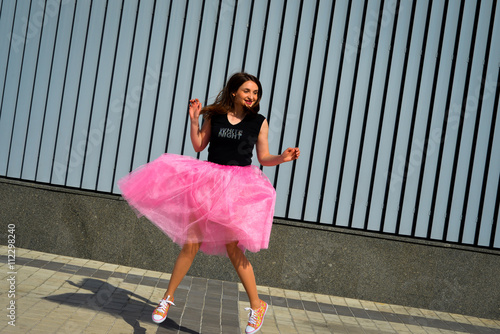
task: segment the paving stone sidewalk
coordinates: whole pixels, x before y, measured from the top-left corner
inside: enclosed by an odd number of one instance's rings
[[[15,260],[9,255],[7,246],[0,246],[0,302],[4,313],[0,327],[0,333],[188,333],[192,334],[233,333],[243,333],[249,314],[244,310],[249,304],[242,285],[235,283],[187,276],[175,294],[175,307],[170,308],[168,319],[159,326],[151,321],[151,314],[166,289],[171,274],[16,248]],[[261,333],[265,334],[316,333],[500,333],[500,321],[359,300],[259,286],[259,295],[270,305]]]

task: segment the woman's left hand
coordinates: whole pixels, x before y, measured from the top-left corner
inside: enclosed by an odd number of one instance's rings
[[[298,159],[300,155],[300,150],[297,146],[296,148],[287,148],[281,155],[282,159],[283,157],[283,162],[287,162]]]

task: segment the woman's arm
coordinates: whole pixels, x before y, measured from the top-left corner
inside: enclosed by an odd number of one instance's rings
[[[204,150],[208,144],[210,139],[210,120],[206,120],[203,124],[200,130],[199,123],[199,118],[202,106],[198,99],[191,99],[190,102],[189,111],[191,123],[191,128],[190,135],[193,147],[196,152],[200,152]]]
[[[260,164],[264,166],[274,166],[286,162],[298,159],[300,152],[299,148],[288,148],[280,155],[273,155],[269,153],[268,137],[269,127],[266,119],[263,121],[256,145],[257,155]]]

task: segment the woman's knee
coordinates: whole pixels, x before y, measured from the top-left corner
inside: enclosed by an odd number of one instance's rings
[[[187,255],[190,255],[194,257],[197,253],[201,245],[201,243],[186,243],[182,248],[181,252],[182,252]]]
[[[238,242],[236,240],[235,242],[227,243],[226,245],[226,249],[229,255],[229,253],[241,252],[241,251],[238,246]]]

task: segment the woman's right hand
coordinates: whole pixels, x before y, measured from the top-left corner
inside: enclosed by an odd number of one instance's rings
[[[189,111],[190,117],[192,121],[198,120],[201,112],[202,107],[201,102],[197,99],[191,99],[189,102]]]
[[[189,102],[189,111],[191,122],[191,128],[190,135],[193,147],[196,152],[201,152],[208,145],[210,138],[211,124],[209,119],[205,120],[200,130],[199,125],[199,117],[201,112],[202,106],[198,99],[191,99]]]

